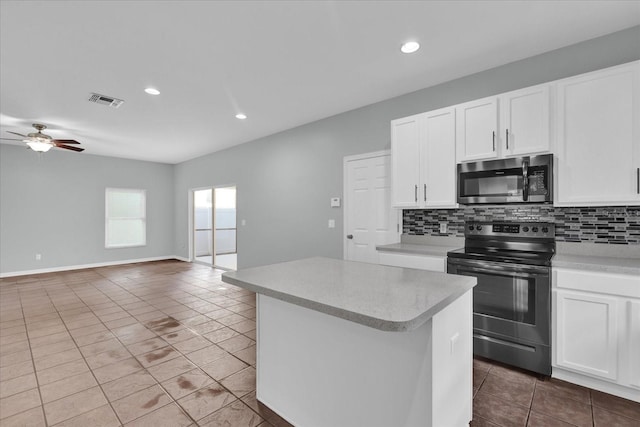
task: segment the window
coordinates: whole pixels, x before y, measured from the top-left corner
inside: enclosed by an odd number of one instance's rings
[[[142,246],[146,245],[146,191],[137,189],[125,189],[107,188],[105,202],[105,244],[106,248],[118,248],[125,247]]]

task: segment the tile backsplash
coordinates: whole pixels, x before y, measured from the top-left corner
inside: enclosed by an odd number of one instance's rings
[[[464,237],[464,221],[512,221],[555,222],[557,241],[615,244],[640,244],[640,207],[595,207],[563,208],[544,205],[510,205],[508,206],[465,206],[458,209],[419,209],[403,211],[403,232],[412,235],[427,235]],[[447,221],[447,233],[440,233],[439,224]]]

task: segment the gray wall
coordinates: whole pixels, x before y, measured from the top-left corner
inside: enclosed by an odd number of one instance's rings
[[[342,196],[343,156],[389,148],[389,121],[396,118],[635,60],[640,58],[640,26],[627,30],[527,59],[345,113],[173,166],[52,150],[41,157],[21,147],[0,144],[0,273],[14,272],[171,255],[188,256],[188,189],[210,186],[238,185],[238,218],[247,220],[246,227],[238,223],[239,267],[245,267],[317,255],[341,258],[343,239],[342,209],[329,208],[329,197]],[[147,188],[148,208],[147,246],[142,248],[104,249],[104,188],[109,187]],[[327,219],[336,219],[336,229],[327,228]],[[42,261],[35,261],[36,252],[43,255]]]
[[[0,144],[0,273],[16,272],[88,264],[174,255],[173,165],[168,165],[52,150],[42,155],[18,146]],[[147,246],[135,248],[105,249],[105,187],[138,188],[147,190]],[[35,261],[35,253],[42,253],[42,261]]]
[[[640,27],[633,28],[540,55],[348,112],[180,164],[175,166],[176,253],[186,257],[188,253],[188,216],[187,202],[189,189],[205,186],[235,184],[238,190],[238,218],[247,220],[246,226],[238,225],[238,267],[247,267],[317,255],[342,258],[343,232],[342,209],[329,208],[329,198],[342,195],[342,168],[344,156],[390,148],[389,120],[586,72],[640,59]],[[336,219],[336,229],[328,229],[326,221],[331,218]]]

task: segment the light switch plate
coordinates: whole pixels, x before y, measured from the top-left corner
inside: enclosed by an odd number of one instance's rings
[[[330,206],[333,207],[340,207],[341,205],[341,199],[338,197],[332,197],[330,200]]]

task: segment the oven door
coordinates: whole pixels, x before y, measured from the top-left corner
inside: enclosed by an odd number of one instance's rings
[[[448,257],[448,273],[477,277],[477,284],[473,292],[474,333],[487,332],[519,341],[546,345],[550,344],[550,268],[546,267],[488,261],[461,259]]]

